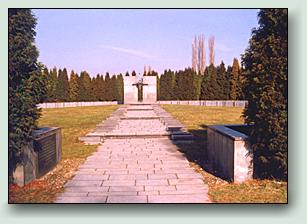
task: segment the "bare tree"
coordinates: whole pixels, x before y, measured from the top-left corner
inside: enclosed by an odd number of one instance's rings
[[[210,65],[213,64],[214,66],[215,54],[214,49],[215,37],[213,36],[211,36],[208,41],[209,51],[209,61]]]
[[[194,41],[192,44],[192,69],[197,72],[199,72],[202,74],[204,74],[205,66],[205,40],[204,35],[194,36]]]
[[[204,74],[205,68],[205,38],[203,34],[201,37],[201,40],[200,45],[201,45],[199,50],[201,51],[201,55],[200,60],[201,61],[200,72],[202,74]]]
[[[150,64],[148,67],[148,75],[151,75],[152,71]]]
[[[196,56],[197,54],[196,50],[197,52],[197,45],[196,36],[195,36],[194,40],[194,44],[192,41],[192,69],[195,71],[197,71],[196,68],[197,70],[196,66],[197,62]]]

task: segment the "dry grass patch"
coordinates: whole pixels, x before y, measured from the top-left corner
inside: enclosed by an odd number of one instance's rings
[[[16,185],[10,185],[9,190],[9,203],[52,203],[56,198],[57,194],[63,191],[63,187],[66,182],[73,177],[74,173],[77,169],[84,161],[86,159],[78,158],[72,159],[65,159],[61,160],[59,164],[50,172],[41,178],[34,181],[24,186],[25,187],[20,187]]]
[[[56,197],[57,193],[63,191],[63,187],[67,180],[71,179],[75,170],[84,162],[85,158],[91,154],[96,150],[97,146],[85,145],[77,140],[78,138],[85,135],[97,125],[100,122],[108,117],[119,106],[115,105],[110,106],[92,107],[81,107],[52,109],[43,109],[41,118],[39,120],[39,127],[48,126],[56,126],[62,128],[62,160],[53,170],[43,177],[23,187],[19,187],[15,185],[9,185],[9,201],[12,203],[51,203]]]

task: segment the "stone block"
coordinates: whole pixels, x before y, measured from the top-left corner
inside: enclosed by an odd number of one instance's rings
[[[61,197],[56,200],[55,203],[106,203],[107,197],[105,196],[101,196],[99,197]]]
[[[22,162],[18,165],[13,173],[13,182],[20,186],[24,186],[25,184],[29,183],[35,179],[40,177],[51,170],[61,159],[62,150],[61,133],[61,129],[56,127],[48,127],[38,129],[33,132],[33,136],[34,140],[30,141],[27,145],[22,148]]]
[[[105,180],[107,181],[103,181],[102,186],[134,186],[135,184],[135,180]]]
[[[207,203],[208,201],[208,199],[206,195],[204,194],[198,194],[180,195],[175,195],[171,194],[173,195],[149,195],[148,198],[148,202],[151,203]]]
[[[135,195],[137,196],[108,196],[107,201],[107,203],[147,203],[147,196]]]
[[[175,191],[176,189],[176,187],[175,186],[167,185],[145,185],[145,191],[166,191],[164,190],[171,191]]]
[[[101,186],[102,182],[102,181],[85,180],[74,180],[67,182],[65,185],[65,187],[88,187],[86,186],[92,187]]]
[[[109,192],[132,192],[136,191],[139,192],[144,191],[144,186],[111,186],[109,190]]]
[[[145,186],[153,186],[168,185],[168,181],[165,179],[158,179],[160,180],[154,179],[156,180],[136,180],[136,186],[144,185]]]
[[[170,179],[175,179],[177,178],[176,174],[149,174],[148,177],[149,180],[154,180],[163,179],[161,180]]]
[[[217,125],[213,126],[208,126],[208,155],[210,163],[212,164],[214,169],[218,171],[218,175],[223,178],[229,181],[239,182],[243,182],[249,179],[252,179],[253,174],[252,161],[252,155],[251,150],[249,146],[248,140],[248,136],[242,133],[229,128],[231,125],[226,126]]]
[[[107,186],[72,186],[70,187],[66,187],[65,189],[65,193],[68,192],[80,193],[81,192],[104,192],[109,190],[109,187]]]
[[[199,184],[203,184],[204,183],[202,179],[196,178],[197,179],[193,178],[185,179],[178,178],[180,179],[169,179],[170,186],[171,185],[191,185],[195,184],[195,185]]]

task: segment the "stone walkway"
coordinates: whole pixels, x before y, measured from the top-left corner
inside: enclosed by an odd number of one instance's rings
[[[118,113],[120,117],[114,128],[106,128],[107,131],[100,129],[99,130],[104,142],[98,148],[97,152],[87,158],[86,162],[79,169],[71,180],[66,183],[65,187],[65,191],[58,196],[56,203],[208,203],[208,187],[203,181],[202,176],[194,171],[183,154],[179,152],[177,148],[168,137],[163,136],[169,133],[167,126],[159,117],[161,113],[166,114],[166,112],[156,106],[146,105],[132,105],[125,108],[125,112]],[[93,131],[92,136],[98,136]],[[113,136],[109,138],[105,136]]]

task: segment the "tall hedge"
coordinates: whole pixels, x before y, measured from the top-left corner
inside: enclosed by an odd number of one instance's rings
[[[287,150],[288,152],[287,135],[288,131],[287,126],[288,121],[287,116],[288,91],[287,87],[288,81],[288,68],[287,64],[288,46],[288,14],[286,9],[264,9],[259,11],[258,18],[259,27],[252,31],[252,36],[250,40],[249,45],[245,53],[242,57],[243,73],[245,77],[243,91],[245,97],[249,102],[248,107],[244,110],[245,122],[255,124],[251,133],[251,145],[254,152],[254,170],[258,178],[279,178],[283,179],[287,178]]]
[[[9,174],[11,175],[17,164],[22,163],[22,149],[31,139],[32,132],[37,126],[36,122],[40,115],[40,110],[36,108],[36,104],[42,102],[46,95],[46,81],[42,73],[42,66],[37,62],[38,52],[34,43],[36,32],[35,33],[36,20],[30,9],[10,9],[9,12]]]

